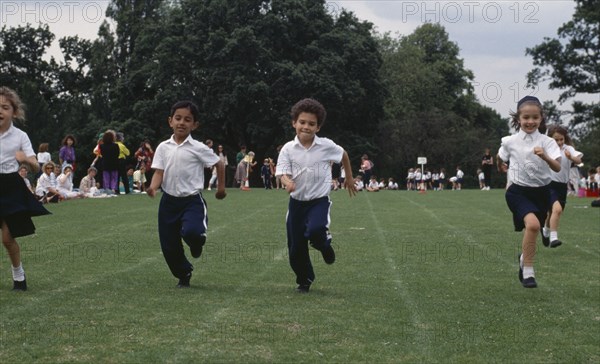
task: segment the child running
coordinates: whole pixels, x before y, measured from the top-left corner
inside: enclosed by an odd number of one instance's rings
[[[512,212],[515,231],[525,230],[522,241],[522,252],[519,256],[519,279],[525,288],[537,288],[533,266],[536,249],[536,239],[546,219],[547,212],[549,208],[550,194],[549,185],[551,181],[551,170],[557,172],[561,170],[561,157],[560,150],[554,139],[540,133],[538,129],[545,130],[545,116],[540,102],[536,97],[527,96],[518,101],[516,113],[511,113],[512,119],[512,125],[519,133],[502,138],[497,160],[498,169],[501,173],[509,161],[508,174],[509,186],[506,191],[505,197],[509,208]]]
[[[331,163],[342,163],[346,176],[344,183],[350,195],[354,196],[356,192],[349,157],[344,149],[329,139],[318,137],[316,134],[324,124],[327,110],[315,99],[303,99],[294,105],[291,112],[292,124],[297,136],[285,145],[281,150],[276,169],[276,175],[280,177],[290,196],[286,224],[290,266],[296,275],[297,291],[301,293],[308,293],[311,285],[316,278],[310,258],[308,244],[321,252],[325,263],[333,264],[335,260],[335,253],[331,243],[332,238],[329,230],[331,202],[329,198],[332,174]]]
[[[558,231],[559,221],[566,205],[567,195],[567,184],[569,180],[569,175],[571,163],[578,164],[582,162],[581,157],[584,155],[574,149],[566,128],[558,125],[551,125],[548,130],[548,136],[554,139],[560,148],[561,156],[561,167],[560,172],[551,171],[550,196],[550,208],[542,232],[542,241],[544,246],[554,248],[559,246],[563,243],[558,239]]]
[[[218,179],[216,199],[226,198],[224,165],[217,155],[207,146],[191,137],[191,132],[199,127],[199,111],[196,105],[190,101],[180,101],[172,106],[168,122],[173,131],[171,138],[163,142],[157,147],[151,167],[155,170],[147,194],[153,198],[160,187],[163,191],[158,213],[158,229],[162,252],[172,274],[179,279],[178,287],[183,288],[190,287],[193,266],[186,258],[181,240],[183,239],[190,248],[192,257],[200,258],[206,240],[207,222],[206,203],[201,194],[204,184],[204,168],[217,167]]]
[[[20,247],[15,238],[34,234],[36,229],[30,217],[50,214],[35,197],[27,187],[22,177],[18,174],[19,164],[28,165],[31,171],[36,172],[40,169],[28,135],[13,125],[13,119],[24,119],[23,105],[17,93],[8,87],[0,87],[0,186],[0,221],[2,233],[2,242],[7,251],[12,266],[13,290],[18,291],[27,291],[27,285],[25,273],[21,260]]]

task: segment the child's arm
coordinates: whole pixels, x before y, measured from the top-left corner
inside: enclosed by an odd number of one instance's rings
[[[497,164],[497,168],[498,172],[502,173],[506,173],[508,169],[507,166],[507,164],[501,159],[499,155],[496,156]]]
[[[152,180],[150,185],[146,191],[149,197],[154,197],[156,193],[156,190],[161,186],[163,178],[164,170],[160,169],[156,169],[153,175]]]
[[[582,163],[582,160],[581,155],[575,156],[574,156],[567,150],[565,150],[565,156],[570,160],[576,164],[578,164]]]
[[[351,165],[349,158],[349,157],[346,151],[343,152],[342,162],[343,168],[345,172],[346,177],[344,183],[348,192],[351,197],[355,195],[356,195],[357,190],[354,182]]]
[[[217,170],[217,191],[215,195],[216,199],[223,199],[226,197],[225,184],[225,167],[224,163],[220,160],[215,165],[215,166]]]
[[[544,149],[541,147],[534,147],[534,154],[538,155],[539,157],[545,161],[554,172],[558,172],[561,170],[560,157],[556,159],[552,159],[546,154]]]
[[[18,152],[17,150],[15,157],[17,161],[21,164],[27,164],[33,173],[37,173],[39,170],[39,165],[38,163],[35,155],[33,156],[27,157],[23,151],[19,150]]]

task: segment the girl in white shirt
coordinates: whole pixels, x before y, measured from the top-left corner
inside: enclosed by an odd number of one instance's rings
[[[519,279],[525,288],[537,288],[533,266],[536,250],[536,238],[544,224],[549,207],[550,195],[549,185],[551,181],[551,170],[557,172],[561,170],[561,157],[560,150],[554,139],[540,133],[546,129],[545,118],[541,103],[536,97],[526,96],[518,102],[516,113],[511,113],[512,119],[512,126],[520,132],[516,134],[502,138],[501,146],[498,152],[498,171],[503,172],[506,168],[506,162],[510,162],[508,169],[508,178],[512,184],[507,188],[505,196],[507,203],[513,215],[513,221],[516,231],[525,230],[522,241],[522,252],[519,256]]]
[[[27,187],[23,179],[18,173],[19,165],[25,163],[33,172],[37,172],[39,168],[31,143],[27,134],[13,125],[13,119],[24,119],[24,107],[19,97],[15,91],[7,87],[1,86],[0,91],[0,185],[0,224],[2,234],[2,241],[12,265],[13,290],[26,291],[27,287],[25,273],[21,261],[21,249],[15,238],[35,234],[35,227],[30,217],[50,214],[47,210],[40,204]]]

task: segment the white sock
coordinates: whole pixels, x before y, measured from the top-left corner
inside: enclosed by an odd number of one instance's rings
[[[543,236],[547,238],[548,238],[550,233],[550,229],[544,226],[543,229]]]
[[[520,268],[523,268],[523,263],[524,265],[523,260],[523,254],[521,254],[520,257],[519,262]]]
[[[550,231],[550,241],[553,241],[558,240],[558,236],[557,231]]]
[[[23,269],[22,264],[21,264],[17,267],[12,267],[12,273],[14,282],[15,281],[24,281],[25,279],[25,273]]]
[[[531,277],[535,277],[534,272],[534,271],[533,267],[529,267],[525,266],[524,268],[523,266],[523,278],[526,279]]]

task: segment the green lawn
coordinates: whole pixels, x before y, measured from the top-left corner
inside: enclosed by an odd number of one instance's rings
[[[295,293],[295,278],[288,264],[284,222],[288,198],[286,192],[256,189],[246,192],[230,189],[222,202],[206,191],[209,211],[209,237],[202,257],[196,261],[191,289],[178,289],[161,255],[156,224],[159,198],[151,199],[143,195],[73,201],[48,206],[54,215],[36,218],[37,235],[19,239],[29,286],[28,292],[13,292],[9,260],[3,248],[0,259],[0,363],[25,362],[356,362],[600,362],[600,209],[589,208],[591,199],[569,198],[559,235],[564,244],[556,249],[540,247],[535,264],[538,289],[523,289],[517,278],[521,233],[514,232],[502,190],[431,191],[426,194],[402,191],[364,192],[352,199],[343,191],[332,193],[332,232],[338,261],[329,267],[315,250],[312,255],[317,278],[308,295]]]

